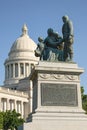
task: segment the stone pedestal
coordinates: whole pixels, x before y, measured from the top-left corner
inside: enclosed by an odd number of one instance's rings
[[[23,129],[26,130],[70,130],[86,130],[87,128],[87,115],[85,115],[85,113],[82,109],[81,97],[80,86],[80,74],[84,72],[84,70],[83,69],[78,67],[76,63],[69,63],[61,62],[57,63],[47,62],[39,62],[39,64],[34,67],[32,71],[30,76],[30,80],[32,80],[33,95],[32,104],[32,113],[29,117],[28,120],[29,122],[24,124]]]

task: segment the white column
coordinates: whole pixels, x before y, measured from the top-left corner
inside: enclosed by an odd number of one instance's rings
[[[26,77],[29,76],[29,63],[25,63],[25,75]]]
[[[30,89],[29,96],[30,100],[29,98],[30,102],[30,113],[32,113],[32,108],[33,104],[31,103],[33,103],[32,98],[33,94],[33,90],[32,81],[30,79]]]
[[[29,75],[31,72],[31,64],[29,64]]]
[[[18,104],[18,108],[20,114],[21,112],[21,102],[19,100]]]
[[[16,111],[19,112],[18,100],[16,103],[16,107],[17,107]]]

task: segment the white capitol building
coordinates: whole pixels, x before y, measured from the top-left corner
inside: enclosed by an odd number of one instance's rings
[[[28,29],[26,25],[25,24],[22,28],[22,35],[17,39],[15,41],[12,45],[12,46],[8,55],[8,57],[5,61],[4,66],[5,64],[5,76],[4,85],[0,87],[0,111],[12,110],[14,109],[18,112],[22,114],[22,117],[26,119],[27,115],[32,112],[32,92],[31,81],[29,81],[29,75],[31,71],[31,69],[34,65],[38,63],[39,59],[34,55],[34,50],[35,50],[37,46],[35,42],[29,37],[28,33]]]

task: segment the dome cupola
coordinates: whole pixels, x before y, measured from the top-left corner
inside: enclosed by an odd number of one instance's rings
[[[37,46],[35,42],[29,37],[28,33],[28,29],[26,25],[24,24],[22,28],[22,35],[17,39],[16,39],[11,48],[9,54],[9,60],[18,59],[23,58],[24,59],[25,57],[25,60],[28,56],[28,60],[30,58],[31,59],[35,59],[36,61],[36,58],[34,54],[34,50],[35,50]]]

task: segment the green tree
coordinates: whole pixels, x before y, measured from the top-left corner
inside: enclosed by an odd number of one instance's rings
[[[18,126],[22,125],[24,123],[24,119],[22,117],[21,119],[21,114],[16,112],[14,109],[11,114],[11,122],[10,129],[13,130],[15,128],[17,130]]]
[[[82,85],[81,89],[81,93],[82,101],[82,106],[83,108],[86,112],[87,115],[87,95],[84,94],[84,87]]]
[[[14,130],[14,128],[17,130],[18,126],[22,125],[24,123],[24,119],[22,117],[21,119],[21,114],[16,112],[15,110],[11,111],[12,110],[7,110],[6,112],[2,112],[2,116],[3,120],[1,120],[2,122],[1,123],[2,125],[1,124],[1,130],[3,128],[3,130],[8,130],[9,129]],[[3,127],[2,126],[3,125]]]
[[[0,112],[0,129],[3,129],[3,112]]]

